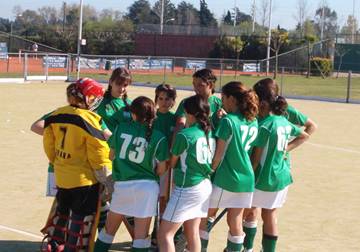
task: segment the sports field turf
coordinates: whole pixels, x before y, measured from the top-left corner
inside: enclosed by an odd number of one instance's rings
[[[360,198],[357,194],[360,190],[360,137],[358,132],[360,121],[360,105],[310,101],[288,100],[291,104],[315,120],[319,127],[311,139],[292,154],[292,171],[295,182],[290,188],[287,202],[278,214],[279,233],[278,252],[298,252],[315,251],[319,252],[338,251],[360,251],[358,217],[360,210]],[[39,230],[45,222],[52,200],[44,196],[47,172],[47,162],[42,147],[41,137],[31,133],[29,129],[32,122],[47,112],[66,103],[65,90],[67,83],[51,82],[47,84],[41,83],[19,84],[0,84],[0,129],[1,133],[0,156],[2,163],[0,167],[1,180],[0,187],[1,206],[0,211],[0,252],[29,252],[38,251],[41,239]],[[226,243],[227,229],[225,218],[216,226],[211,234],[209,252],[221,252]],[[124,251],[125,245],[129,245],[129,237],[121,227],[116,237],[114,251]],[[131,99],[141,94],[153,98],[154,90],[150,88],[130,87],[128,92]],[[256,252],[259,252],[261,231],[259,231],[256,240]],[[193,92],[180,91],[178,101]],[[249,82],[256,80],[248,78]]]

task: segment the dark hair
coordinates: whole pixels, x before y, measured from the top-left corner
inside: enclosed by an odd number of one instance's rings
[[[212,88],[212,93],[215,93],[215,84],[217,80],[217,78],[212,70],[210,69],[204,68],[206,69],[202,69],[195,72],[192,77],[195,78],[199,78],[201,79],[208,84],[210,84]]]
[[[109,80],[109,83],[108,88],[105,93],[104,96],[105,97],[111,97],[111,92],[112,86],[109,84],[114,83],[123,83],[127,81],[131,84],[132,80],[131,74],[129,70],[126,68],[119,67],[115,69],[114,69]],[[125,111],[129,111],[130,108],[128,103],[127,100],[128,97],[127,92],[125,92],[122,97],[122,99],[125,104]]]
[[[155,118],[155,106],[153,101],[147,97],[143,96],[139,96],[134,100],[133,101],[130,106],[130,112],[136,115],[137,121],[147,126],[146,139],[149,143],[152,132],[153,122]]]
[[[249,89],[247,89],[243,83],[235,81],[227,83],[225,86],[222,87],[222,93],[227,96],[233,96],[237,101],[238,110],[243,114],[248,121],[250,121],[254,120],[258,113],[259,100],[256,94],[253,90]]]
[[[165,92],[168,98],[175,100],[177,96],[176,89],[170,85],[168,84],[161,84],[157,86],[155,90],[155,103],[157,103],[158,98],[161,92]]]
[[[279,115],[285,115],[287,110],[288,104],[285,98],[281,96],[278,95],[278,87],[275,82],[271,79],[270,78],[266,78],[259,81],[253,86],[254,90],[258,96],[260,102],[264,101],[268,103],[270,105],[270,109],[274,114]]]
[[[66,94],[68,99],[72,97],[73,98],[75,99],[76,103],[80,103],[85,102],[83,98],[78,95],[80,91],[76,83],[72,83],[68,85],[66,89]],[[75,106],[77,104],[70,104]]]
[[[208,136],[208,134],[211,130],[212,127],[209,119],[210,113],[210,107],[208,102],[200,96],[198,95],[194,95],[184,100],[183,106],[186,113],[193,115],[196,119],[196,120],[200,125],[201,129],[205,132],[206,136]]]

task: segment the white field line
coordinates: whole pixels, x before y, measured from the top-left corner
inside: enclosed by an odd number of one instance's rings
[[[329,146],[321,144],[312,143],[308,142],[306,142],[306,144],[321,148],[328,149],[336,151],[339,151],[351,153],[360,154],[360,151],[356,150],[343,148],[339,147]]]
[[[1,229],[4,230],[9,231],[20,234],[34,238],[39,239],[43,239],[43,237],[39,235],[37,235],[24,231],[12,228],[6,226],[0,225],[0,231]]]

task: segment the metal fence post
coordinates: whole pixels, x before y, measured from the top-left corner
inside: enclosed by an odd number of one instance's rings
[[[281,72],[280,87],[280,95],[283,96],[283,83],[284,71],[284,67],[281,68]]]
[[[163,83],[166,83],[166,63],[163,59],[164,68],[163,69]]]
[[[70,80],[70,64],[71,56],[69,53],[67,56],[66,65],[67,77],[66,81],[69,82]]]
[[[220,82],[219,80],[220,84],[220,91],[222,87],[222,83],[223,69],[223,64],[221,61],[220,66]]]
[[[48,74],[49,76],[48,67],[48,54],[46,54],[45,57],[45,81],[48,82]]]
[[[352,72],[351,69],[348,73],[347,89],[346,102],[347,103],[349,103],[350,99],[350,95],[351,83],[352,76]]]
[[[28,53],[25,53],[24,56],[24,61],[23,65],[24,73],[23,72],[24,76],[24,81],[27,81],[28,69]]]

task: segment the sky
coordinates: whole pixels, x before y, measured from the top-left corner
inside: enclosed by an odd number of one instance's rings
[[[5,0],[0,0],[7,3],[1,3],[0,17],[14,19],[13,7],[17,5],[21,6],[23,10],[28,9],[35,10],[43,6],[49,6],[60,7],[64,1],[69,4],[74,3],[79,3],[79,0],[14,0],[8,2]],[[273,15],[272,26],[275,27],[278,25],[285,28],[290,29],[295,27],[296,21],[294,17],[296,10],[296,6],[297,0],[273,0]],[[250,14],[251,6],[254,0],[207,0],[208,7],[215,15],[219,20],[226,11],[234,7],[235,2],[240,11]],[[335,9],[338,15],[338,22],[341,26],[345,24],[348,16],[352,14],[353,8],[353,1],[355,1],[355,15],[359,21],[360,15],[360,0],[324,0],[327,2],[331,9]],[[109,8],[123,12],[126,12],[128,7],[135,1],[133,0],[83,0],[84,4],[88,4],[93,6],[99,11],[106,8]],[[317,9],[320,5],[321,0],[308,0],[308,12],[311,19],[314,15],[315,9]],[[185,0],[187,2],[192,3],[195,7],[199,8],[199,0]],[[171,2],[176,5],[184,0],[171,0]],[[262,0],[256,0],[259,9]],[[157,0],[148,0],[153,5]]]

